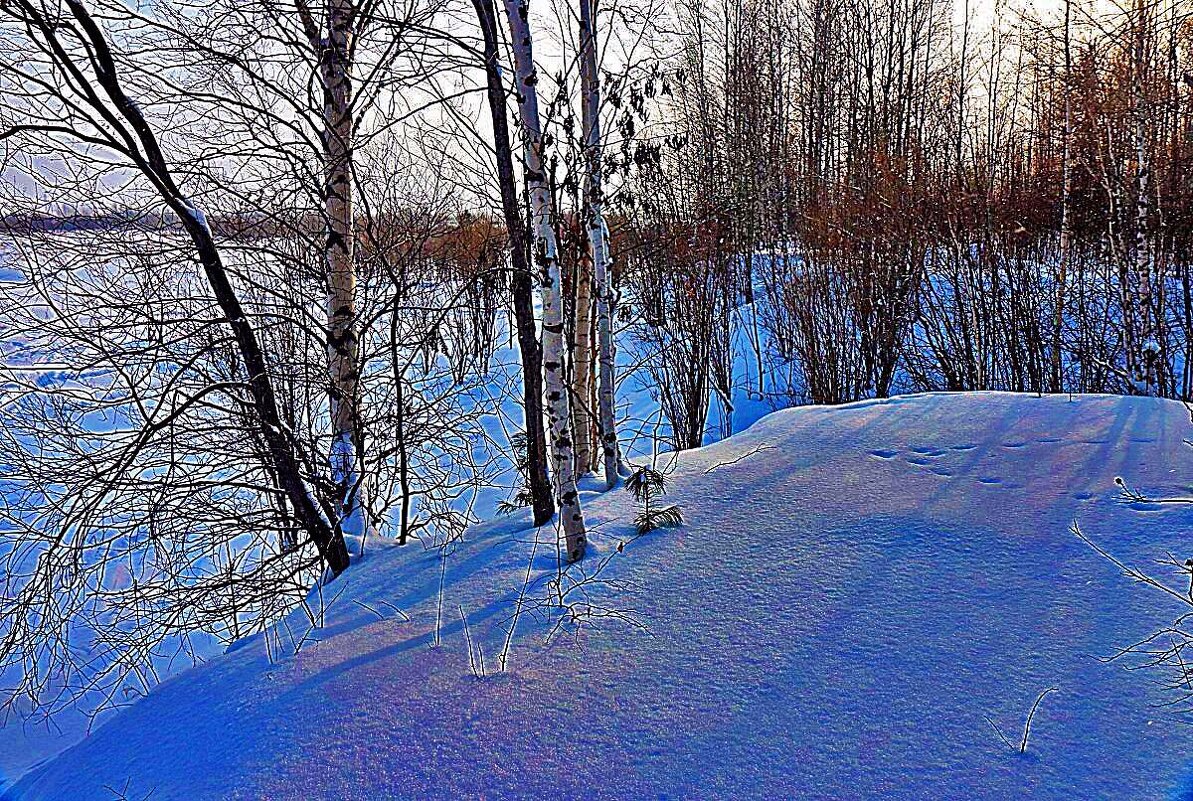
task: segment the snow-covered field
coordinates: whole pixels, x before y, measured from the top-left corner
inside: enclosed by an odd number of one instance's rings
[[[726,441],[678,456],[667,500],[682,505],[687,525],[630,541],[634,506],[626,492],[586,498],[594,545],[587,569],[611,557],[587,598],[596,611],[625,613],[645,629],[604,617],[543,642],[554,621],[525,611],[519,619],[505,674],[473,677],[459,610],[493,675],[530,559],[534,534],[519,517],[477,526],[447,559],[441,646],[433,647],[439,598],[439,551],[380,546],[324,592],[327,625],[281,657],[260,638],[169,680],[53,761],[23,777],[6,799],[378,798],[1189,798],[1191,729],[1179,721],[1154,673],[1099,661],[1183,612],[1177,602],[1130,582],[1068,532],[1073,521],[1116,556],[1143,567],[1170,551],[1184,560],[1193,508],[1121,503],[1113,479],[1121,474],[1137,489],[1160,496],[1182,492],[1193,465],[1188,414],[1176,403],[1141,398],[926,395],[778,412]],[[545,597],[555,558],[547,531],[531,565],[530,599]],[[986,716],[1015,741],[1036,695],[1054,685],[1035,716],[1026,755],[999,741]],[[298,612],[281,631],[283,649],[306,631]]]

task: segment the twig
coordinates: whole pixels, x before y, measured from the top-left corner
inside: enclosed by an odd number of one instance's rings
[[[1030,711],[1026,721],[1019,750],[1020,754],[1025,753],[1028,744],[1031,726],[1035,714],[1044,697],[1050,693],[1058,691],[1059,688],[1054,686],[1047,689],[1040,693]]]
[[[738,463],[749,457],[764,451],[775,449],[774,445],[761,445],[747,452],[732,460],[715,464],[706,469],[703,473],[706,475],[721,467],[730,466]]]
[[[1148,503],[1168,505],[1181,504],[1193,504],[1193,498],[1187,497],[1180,497],[1152,498],[1128,486],[1123,478],[1117,476],[1113,481],[1119,488],[1125,501],[1135,503]]]
[[[996,724],[989,716],[983,715],[983,718],[986,720],[996,733],[1000,740],[1011,750],[1015,750],[1015,746],[1006,738]]]
[[[441,629],[444,591],[445,585],[446,566],[447,556],[446,549],[441,549],[440,557],[441,567],[437,603],[436,619],[434,637],[434,646],[439,646],[441,643]]]
[[[369,611],[378,616],[378,618],[384,620],[385,616],[380,612],[376,609],[369,605],[363,602],[353,598],[353,603],[354,603]]]
[[[409,622],[412,618],[404,611],[391,602],[384,600],[379,600],[378,603],[388,607],[402,617],[404,621]]]
[[[1044,697],[1050,693],[1058,691],[1058,687],[1053,686],[1046,689],[1038,695],[1030,710],[1025,722],[1020,742],[1017,747],[1003,734],[997,725],[989,716],[983,715],[983,717],[1003,743],[1011,750],[1022,754],[1026,752],[1029,741],[1031,726],[1035,715]]]
[[[476,678],[486,678],[486,672],[483,659],[483,655],[479,643],[476,644],[476,654],[474,658],[474,646],[465,612],[463,606],[459,604],[458,609],[462,621],[468,652],[470,670]]]
[[[1171,588],[1137,569],[1127,565],[1096,544],[1081,531],[1078,524],[1074,522],[1071,526],[1071,532],[1109,562],[1118,567],[1123,574],[1133,580],[1147,585],[1162,591],[1188,605],[1193,605],[1193,601],[1186,595]]]
[[[531,580],[534,560],[539,542],[539,534],[542,528],[535,528],[535,536],[527,566],[523,583],[517,599],[513,616],[503,644],[502,650],[499,656],[499,672],[505,672],[509,653],[515,632],[526,598],[527,593]]]

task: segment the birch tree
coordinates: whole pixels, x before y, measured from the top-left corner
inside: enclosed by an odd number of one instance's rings
[[[4,390],[0,394],[0,450],[5,498],[0,527],[6,532],[0,598],[0,668],[36,706],[49,694],[64,706],[116,703],[129,682],[146,691],[164,661],[193,655],[191,634],[204,631],[226,642],[265,625],[324,571],[338,576],[350,561],[332,506],[323,502],[315,452],[285,414],[286,388],[253,288],[216,233],[220,224],[193,176],[165,145],[178,130],[147,96],[167,78],[138,69],[112,41],[131,42],[139,24],[122,4],[102,5],[94,12],[78,0],[50,3],[21,0],[0,6],[0,142],[63,159],[99,207],[104,176],[119,175],[121,195],[145,203],[143,222],[157,218],[159,229],[132,227],[96,235],[60,234],[47,253],[34,245],[21,283],[6,285],[0,317],[13,321],[20,344],[4,336]],[[57,355],[65,356],[50,381],[30,381],[24,370],[40,370]]]
[[[580,60],[583,146],[585,167],[584,196],[584,214],[596,299],[599,376],[598,395],[598,427],[606,486],[611,489],[617,482],[620,460],[616,420],[615,392],[616,382],[613,328],[614,296],[611,277],[612,260],[608,240],[608,230],[603,212],[603,167],[600,118],[601,108],[600,76],[598,70],[595,0],[580,0]]]
[[[570,401],[564,371],[563,307],[558,247],[553,224],[554,205],[544,166],[544,146],[537,91],[537,75],[533,57],[532,37],[529,21],[529,0],[504,0],[514,60],[519,112],[524,140],[524,167],[535,234],[534,255],[543,303],[543,331],[542,340],[547,412],[556,499],[568,559],[575,562],[584,556],[587,542],[583,512],[576,484],[574,447],[571,431]]]
[[[1139,352],[1136,356],[1136,373],[1134,377],[1137,393],[1156,396],[1160,387],[1160,350],[1157,311],[1153,297],[1155,278],[1155,261],[1150,231],[1151,217],[1152,174],[1149,109],[1146,81],[1150,78],[1150,43],[1151,31],[1147,0],[1137,0],[1133,18],[1133,35],[1131,65],[1131,106],[1136,165],[1136,184],[1134,265],[1137,295],[1134,300],[1138,305],[1141,322]]]
[[[345,536],[363,539],[368,525],[360,461],[358,333],[355,306],[356,281],[353,188],[353,134],[356,121],[353,99],[353,48],[358,12],[352,0],[326,0],[326,31],[316,21],[304,0],[295,2],[311,47],[317,52],[323,97],[320,138],[323,152],[323,192],[326,233],[324,248],[328,294],[326,303],[331,431],[331,454],[332,478],[341,490],[342,506],[340,525]]]
[[[482,32],[487,101],[493,128],[493,141],[502,210],[509,240],[512,267],[511,288],[522,367],[526,444],[527,481],[535,526],[541,526],[554,515],[554,507],[546,456],[546,438],[543,422],[543,390],[542,357],[533,310],[533,290],[526,227],[519,205],[506,107],[506,97],[499,60],[497,19],[493,0],[472,0]]]
[[[594,267],[590,253],[586,253],[573,261],[572,280],[572,306],[571,413],[576,471],[580,476],[593,472],[595,466],[596,450],[593,421],[595,405],[595,373],[593,275]]]
[[[1061,216],[1059,238],[1059,251],[1051,348],[1051,391],[1055,393],[1063,391],[1064,381],[1062,352],[1063,348],[1062,336],[1066,306],[1070,262],[1072,258],[1072,206],[1073,184],[1072,149],[1073,115],[1072,102],[1072,0],[1064,0],[1062,39],[1062,76],[1063,110],[1061,154]]]

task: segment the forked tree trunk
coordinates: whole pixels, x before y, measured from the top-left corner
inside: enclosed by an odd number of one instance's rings
[[[543,163],[543,141],[537,95],[537,81],[528,16],[528,0],[504,0],[515,64],[519,111],[525,139],[525,168],[535,232],[534,256],[543,298],[543,364],[545,379],[546,403],[556,497],[569,561],[576,561],[584,556],[587,544],[582,508],[575,481],[573,441],[569,430],[571,421],[568,390],[563,371],[563,326],[561,285],[557,243],[552,223],[553,201],[546,179]]]
[[[613,340],[613,322],[614,300],[611,271],[612,262],[608,239],[608,231],[603,214],[603,167],[600,122],[601,99],[596,47],[594,0],[580,0],[580,25],[582,101],[582,122],[585,162],[585,216],[596,298],[599,365],[598,426],[606,486],[611,488],[616,484],[621,461],[615,417],[615,348]]]
[[[548,472],[543,410],[542,358],[534,315],[532,275],[529,263],[525,224],[519,206],[505,102],[505,95],[498,58],[498,42],[496,14],[492,0],[472,0],[483,33],[487,97],[490,108],[494,135],[494,147],[503,214],[510,242],[512,271],[511,290],[523,371],[524,407],[525,411],[527,482],[531,497],[534,525],[540,526],[549,521],[555,512]]]
[[[356,327],[352,168],[353,122],[351,72],[351,50],[356,11],[350,0],[328,0],[328,37],[320,43],[320,69],[324,92],[323,124],[324,196],[327,232],[324,258],[328,284],[327,308],[330,410],[332,442],[330,455],[333,480],[341,490],[341,529],[346,537],[363,538],[367,525],[359,448],[358,337]]]

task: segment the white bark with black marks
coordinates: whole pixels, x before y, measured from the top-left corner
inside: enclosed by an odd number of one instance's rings
[[[595,471],[597,445],[594,416],[596,407],[595,376],[593,270],[592,260],[587,256],[578,260],[574,274],[574,346],[572,352],[572,412],[576,470],[578,475],[584,475]]]
[[[1154,275],[1155,266],[1150,232],[1151,202],[1151,159],[1148,124],[1148,103],[1145,86],[1149,57],[1147,36],[1149,31],[1147,5],[1141,0],[1136,9],[1136,39],[1134,45],[1132,79],[1132,94],[1136,156],[1136,218],[1134,259],[1135,263],[1136,297],[1140,318],[1140,349],[1136,358],[1135,391],[1140,394],[1152,396],[1159,394],[1161,349],[1159,343],[1159,329],[1153,297]]]
[[[333,480],[339,489],[341,506],[339,525],[349,542],[361,544],[368,528],[360,455],[358,339],[355,298],[356,289],[353,190],[353,131],[355,122],[352,92],[352,52],[358,11],[351,0],[328,0],[326,8],[327,35],[322,37],[304,2],[296,4],[312,45],[318,53],[323,96],[322,122],[323,192],[326,233],[324,255],[328,294],[326,303],[330,417],[332,442],[329,456]]]
[[[533,306],[534,291],[528,244],[529,235],[519,202],[506,107],[506,98],[499,58],[499,42],[497,14],[493,0],[472,0],[481,27],[484,46],[483,54],[486,74],[486,91],[493,128],[494,153],[503,214],[509,238],[512,271],[510,289],[522,366],[526,437],[526,485],[530,492],[534,524],[540,527],[553,517],[555,505],[548,468],[546,433],[544,428],[542,358]]]
[[[583,557],[587,546],[584,518],[575,479],[573,442],[571,432],[570,400],[563,369],[564,365],[562,293],[557,243],[552,223],[553,203],[543,166],[543,139],[538,103],[536,74],[526,0],[504,0],[515,64],[519,111],[524,137],[525,172],[530,198],[535,238],[533,252],[543,303],[543,363],[548,423],[556,498],[568,559],[573,562]]]
[[[617,433],[615,410],[616,369],[613,330],[614,296],[612,286],[612,261],[608,239],[608,230],[603,213],[603,166],[600,119],[601,98],[596,39],[595,0],[580,0],[580,66],[582,89],[582,122],[585,163],[585,219],[596,297],[599,374],[598,399],[598,423],[606,486],[612,488],[616,483],[621,461]]]

